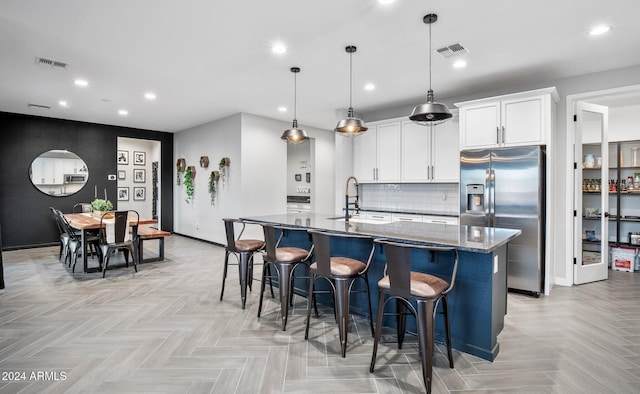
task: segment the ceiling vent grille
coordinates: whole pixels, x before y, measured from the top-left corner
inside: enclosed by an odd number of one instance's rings
[[[31,103],[30,104],[29,102],[28,107],[38,109],[47,109],[47,110],[51,108],[50,106],[37,104]]]
[[[444,58],[446,59],[455,56],[467,53],[470,51],[466,48],[460,43],[456,43],[451,45],[437,49],[436,52]]]
[[[59,69],[66,70],[68,66],[68,64],[63,62],[58,61],[44,58],[40,57],[36,57],[36,64],[44,66],[50,66],[48,67]]]

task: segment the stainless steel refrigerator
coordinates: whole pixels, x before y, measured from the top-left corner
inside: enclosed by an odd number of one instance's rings
[[[482,150],[468,150],[460,152],[460,224],[469,225],[520,229],[523,233],[508,244],[507,263],[507,285],[509,289],[539,296],[544,288],[545,242],[545,214],[546,210],[545,197],[545,146],[532,146],[530,147],[498,148]]]

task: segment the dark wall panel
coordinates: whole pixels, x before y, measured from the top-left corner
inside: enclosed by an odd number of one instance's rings
[[[121,127],[7,113],[0,112],[0,221],[3,231],[3,249],[9,249],[38,246],[57,242],[58,238],[57,230],[47,207],[52,206],[69,213],[75,203],[93,200],[96,186],[98,190],[98,197],[103,198],[105,189],[110,200],[117,204],[116,193],[117,181],[107,181],[107,174],[117,174],[116,154],[118,137],[124,137],[161,141],[161,189],[162,228],[168,231],[173,231],[173,134]],[[71,196],[61,197],[48,196],[39,191],[30,181],[29,170],[32,161],[42,153],[52,149],[66,149],[75,153],[83,159],[89,168],[89,180],[81,191]]]

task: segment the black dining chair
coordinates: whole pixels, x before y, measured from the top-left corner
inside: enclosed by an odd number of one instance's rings
[[[67,254],[65,257],[65,264],[68,258],[69,261],[69,265],[74,273],[78,257],[83,254],[82,237],[81,233],[71,227],[68,221],[60,210],[55,210],[62,228],[64,232],[69,238],[67,246],[68,250]],[[88,252],[92,248],[97,251],[99,263],[102,267],[103,259],[99,246],[99,237],[96,235],[88,234],[85,237]]]
[[[123,211],[108,212],[102,215],[100,222],[100,247],[103,258],[103,278],[105,277],[111,255],[117,251],[123,250],[126,266],[129,266],[128,254],[131,253],[135,272],[137,272],[138,256],[137,247],[138,243],[137,238],[137,228],[139,224],[139,213],[134,210],[125,210]]]

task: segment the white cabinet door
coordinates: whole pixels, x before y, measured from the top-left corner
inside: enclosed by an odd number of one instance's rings
[[[372,125],[369,130],[361,135],[354,137],[353,144],[353,169],[354,175],[358,180],[360,182],[371,182],[375,180],[376,154],[376,127]]]
[[[502,101],[501,110],[501,141],[504,146],[540,145],[545,143],[545,128],[543,104],[543,97],[539,96],[528,99],[507,100]]]
[[[400,175],[401,135],[401,122],[395,122],[397,123],[377,125],[377,155],[376,178],[377,182],[396,182],[400,181]]]
[[[547,88],[455,104],[460,108],[460,150],[469,149],[513,146],[546,145],[552,131],[555,109],[555,104],[558,100],[557,90],[553,88]]]
[[[402,181],[407,182],[425,182],[430,179],[432,162],[431,157],[431,134],[430,127],[417,124],[408,120],[402,124],[402,150],[401,154],[402,158]]]
[[[474,105],[465,106],[460,109],[460,137],[461,149],[471,149],[493,147],[498,146],[499,142],[500,120],[500,102],[496,101]]]
[[[436,182],[459,182],[459,126],[458,117],[454,117],[449,121],[432,127],[432,164],[431,181]]]

